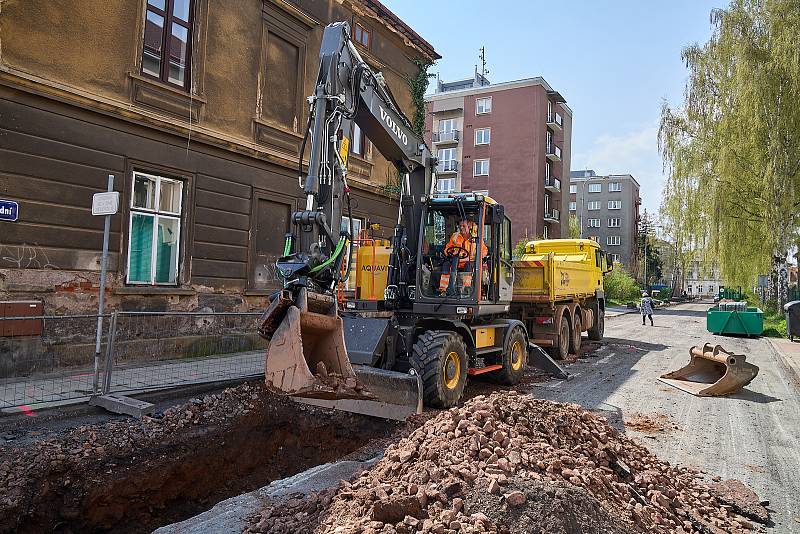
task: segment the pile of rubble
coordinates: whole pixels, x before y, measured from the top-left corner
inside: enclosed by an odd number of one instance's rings
[[[350,482],[342,481],[336,491],[297,495],[267,505],[258,517],[253,518],[249,532],[411,533],[548,532],[679,532],[740,533],[753,529],[753,523],[735,512],[733,506],[722,504],[697,472],[661,461],[641,445],[612,429],[605,420],[575,405],[554,403],[511,391],[475,397],[462,407],[442,412],[387,449],[384,458]]]

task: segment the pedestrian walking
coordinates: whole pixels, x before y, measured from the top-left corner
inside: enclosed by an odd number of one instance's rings
[[[642,324],[645,325],[646,324],[645,317],[649,318],[651,326],[653,326],[653,304],[652,299],[649,295],[647,291],[643,291],[640,306],[640,311],[642,318]]]

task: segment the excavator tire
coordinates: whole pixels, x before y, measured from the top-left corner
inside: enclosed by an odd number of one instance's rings
[[[493,373],[493,378],[499,383],[503,385],[514,385],[523,377],[527,362],[528,355],[526,338],[521,328],[515,328],[510,336],[506,347],[502,356],[502,362],[503,368]]]
[[[595,322],[593,326],[588,329],[588,338],[593,341],[599,341],[603,339],[604,333],[604,316],[605,314],[603,309],[599,309],[598,305],[598,310],[595,316]]]
[[[559,329],[558,343],[555,347],[548,348],[548,352],[554,360],[563,360],[568,356],[571,343],[572,332],[570,326],[569,321],[565,313],[561,318]]]
[[[425,406],[448,408],[456,405],[460,399],[466,384],[468,365],[466,346],[461,336],[453,332],[432,330],[426,332],[419,337],[412,350],[411,361],[412,365],[420,375],[423,383],[423,398]]]

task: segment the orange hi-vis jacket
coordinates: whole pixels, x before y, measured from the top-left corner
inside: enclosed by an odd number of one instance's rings
[[[469,253],[468,257],[463,259],[458,259],[458,268],[464,268],[469,261],[475,261],[475,246],[471,237],[464,237],[460,231],[453,234],[445,247],[445,251],[453,247],[461,247],[468,251]],[[482,258],[488,255],[488,248],[485,243],[481,240],[481,258]]]

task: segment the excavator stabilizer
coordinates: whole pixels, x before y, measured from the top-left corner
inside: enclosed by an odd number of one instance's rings
[[[752,381],[757,376],[759,368],[753,364],[747,363],[744,355],[736,354],[727,351],[719,345],[713,346],[707,343],[703,347],[695,346],[690,349],[690,360],[689,364],[680,369],[661,376],[659,380],[665,383],[698,396],[723,396],[737,392]]]

